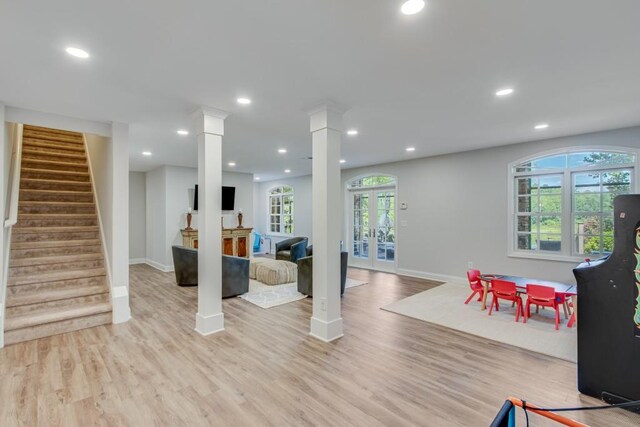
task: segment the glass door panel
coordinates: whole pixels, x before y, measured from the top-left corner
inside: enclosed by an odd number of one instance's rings
[[[395,214],[396,210],[395,201],[395,191],[391,190],[375,191],[375,197],[376,203],[375,210],[375,228],[374,232],[376,237],[376,256],[374,262],[374,268],[385,270],[393,269],[395,265],[395,245],[396,223]]]

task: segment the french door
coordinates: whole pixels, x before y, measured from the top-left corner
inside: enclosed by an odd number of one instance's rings
[[[349,220],[350,226],[350,265],[358,267],[387,271],[395,271],[396,251],[396,207],[395,188],[374,189],[350,191],[350,216]]]

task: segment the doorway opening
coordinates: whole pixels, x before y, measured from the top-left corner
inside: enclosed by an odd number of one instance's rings
[[[394,176],[374,174],[356,178],[348,182],[347,187],[348,234],[349,262],[351,266],[383,271],[395,272],[397,260],[397,226],[396,222],[397,214],[396,198],[397,190],[397,180]]]

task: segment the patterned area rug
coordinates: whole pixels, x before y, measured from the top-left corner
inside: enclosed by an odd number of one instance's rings
[[[266,285],[256,280],[250,279],[249,292],[239,296],[246,301],[266,309],[296,301],[306,298],[307,296],[297,291],[297,282],[281,285],[273,285],[275,286]],[[365,285],[367,282],[360,281],[348,278],[344,289]]]
[[[577,361],[577,337],[576,328],[568,328],[564,314],[561,314],[560,330],[556,331],[554,327],[554,311],[549,309],[542,310],[537,314],[532,309],[532,316],[525,325],[521,318],[519,322],[515,323],[515,310],[510,303],[501,303],[499,312],[494,311],[490,317],[486,311],[481,311],[480,302],[472,301],[467,305],[463,304],[470,292],[467,286],[449,283],[444,284],[385,306],[381,309],[485,338],[573,362]]]
[[[347,278],[346,284],[345,285],[345,289],[346,289],[363,285],[367,284],[367,282],[365,282],[353,279]]]
[[[266,309],[307,298],[307,296],[297,291],[297,284],[296,282],[280,285],[269,286],[255,280],[251,279],[248,293],[239,296],[239,297],[262,308]]]

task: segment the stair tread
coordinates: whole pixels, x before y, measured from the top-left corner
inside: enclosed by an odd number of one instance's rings
[[[9,277],[8,282],[8,286],[16,286],[24,284],[41,283],[65,280],[83,278],[102,276],[106,275],[104,267],[99,267],[101,268],[63,271],[50,272],[46,272],[39,274],[35,274],[24,276],[17,276]]]
[[[99,226],[64,226],[58,227],[54,226],[32,227],[14,227],[13,231],[14,235],[16,233],[22,234],[29,233],[54,232],[71,232],[94,231],[99,231]]]
[[[86,285],[69,288],[65,288],[56,290],[26,292],[15,295],[7,295],[6,308],[49,302],[95,295],[109,292],[108,288],[104,285]]]
[[[5,321],[5,331],[25,328],[80,317],[109,312],[112,310],[111,303],[92,303],[72,308],[64,307],[57,308],[46,312],[35,314],[28,313],[23,315],[13,317],[8,316]]]
[[[52,151],[44,150],[36,150],[32,149],[28,147],[23,147],[23,158],[25,158],[25,154],[37,154],[41,155],[44,154],[53,156],[73,158],[82,159],[86,159],[86,156],[83,150],[82,154],[74,153],[61,153]]]
[[[19,207],[21,206],[44,205],[42,206],[59,205],[71,205],[85,207],[94,206],[94,202],[85,202],[63,201],[44,201],[20,200],[19,203]]]
[[[76,134],[72,135],[68,134],[60,134],[51,132],[29,129],[24,129],[23,134],[24,138],[53,141],[74,143],[81,144],[83,143],[83,139],[81,134]]]
[[[31,266],[47,264],[59,264],[71,262],[103,259],[102,258],[102,252],[94,252],[96,253],[49,256],[41,257],[34,257],[15,259],[11,260],[9,268]]]
[[[88,181],[75,181],[63,180],[59,180],[36,178],[29,178],[21,177],[21,182],[40,183],[51,183],[69,185],[67,184],[72,184],[91,187],[91,183]]]
[[[21,193],[25,192],[26,193],[36,193],[59,194],[82,194],[86,195],[88,194],[92,194],[92,191],[86,191],[64,190],[59,190],[41,189],[21,188],[20,191]]]
[[[50,248],[68,247],[75,246],[91,246],[100,245],[101,243],[99,239],[87,239],[83,240],[70,240],[48,241],[26,242],[11,242],[11,250],[37,249]]]
[[[24,162],[34,163],[49,164],[53,164],[65,166],[84,167],[86,168],[88,166],[86,164],[82,164],[70,162],[65,162],[53,160],[39,159],[33,159],[23,158],[22,160],[24,165]]]
[[[80,137],[83,135],[78,132],[52,128],[45,127],[33,125],[24,125],[24,132],[30,131],[46,133],[55,134],[65,135],[69,136]]]
[[[64,150],[78,152],[84,152],[85,150],[83,145],[77,144],[77,146],[60,145],[54,142],[46,142],[40,141],[36,139],[30,138],[24,138],[23,147],[39,147],[44,148]]]
[[[69,218],[90,219],[98,217],[95,213],[86,214],[64,213],[51,213],[53,214],[45,213],[22,213],[18,215],[18,219],[50,219],[48,218],[56,219]]]
[[[88,172],[70,171],[61,170],[53,169],[46,169],[34,168],[22,167],[21,172],[23,173],[27,172],[28,173],[45,173],[56,174],[77,175],[81,175],[88,176],[89,174]]]

